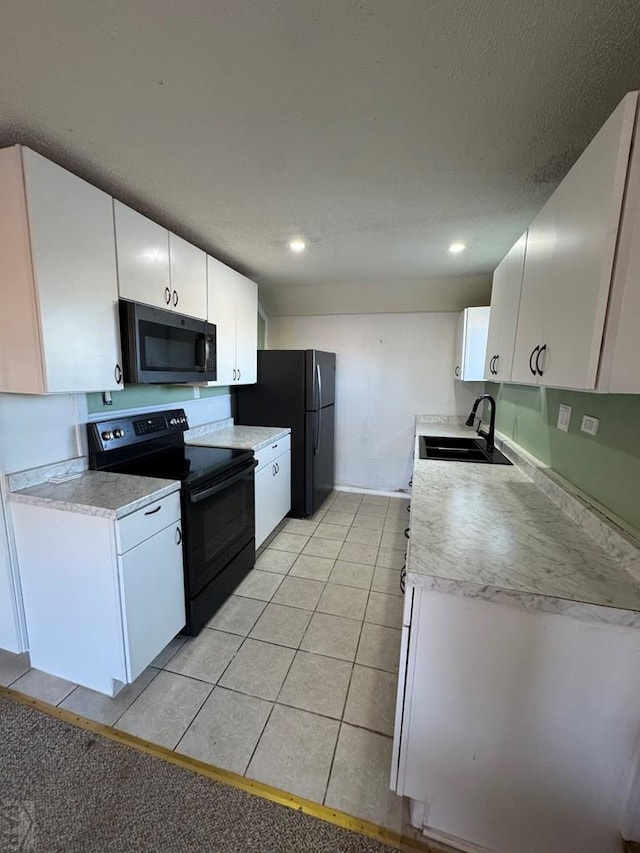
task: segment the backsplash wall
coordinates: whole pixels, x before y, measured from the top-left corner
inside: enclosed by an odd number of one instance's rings
[[[230,391],[228,386],[210,387],[195,387],[188,385],[130,385],[119,391],[112,392],[112,405],[104,405],[102,392],[93,392],[86,395],[89,414],[104,413],[108,415],[119,411],[154,406],[163,407],[170,403],[178,404],[200,398],[204,399],[211,397],[229,395]]]
[[[636,531],[640,530],[640,395],[610,395],[505,384],[487,383],[487,390],[497,401],[496,428],[551,468]],[[556,427],[560,403],[572,406],[569,432],[565,433]],[[580,431],[582,418],[586,413],[600,420],[597,437]]]

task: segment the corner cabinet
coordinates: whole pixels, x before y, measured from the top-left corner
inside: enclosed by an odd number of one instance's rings
[[[484,368],[490,307],[473,307],[464,309],[459,316],[456,337],[456,350],[454,370],[454,378],[463,381],[481,381],[484,377]]]
[[[258,309],[257,286],[254,282],[209,255],[207,261],[208,303],[207,321],[216,325],[217,380],[209,385],[225,385],[254,384],[257,380],[257,315]]]
[[[291,462],[290,434],[284,438],[273,442],[267,447],[255,453],[257,464],[255,474],[255,520],[256,548],[260,546],[291,509],[291,488],[290,484]]]
[[[116,200],[114,206],[119,295],[123,298],[205,320],[207,312],[207,276],[205,252],[134,210]]]
[[[527,242],[526,231],[495,270],[493,277],[490,312],[484,373],[484,379],[496,381],[507,381],[511,379],[514,349]]]
[[[614,265],[638,101],[637,92],[626,96],[558,187],[529,228],[511,378],[513,382],[587,390],[596,389],[610,291],[616,271]],[[635,347],[636,362],[640,352]]]
[[[3,248],[0,258],[0,291],[3,307],[0,317],[0,391],[19,393],[66,393],[121,389],[122,376],[117,303],[118,297],[112,202],[111,197],[26,147],[14,146],[0,150],[0,232]]]
[[[186,624],[179,492],[174,492],[120,519],[86,514],[15,502],[11,506],[21,576],[31,664],[41,670],[113,697],[125,683],[131,683]]]

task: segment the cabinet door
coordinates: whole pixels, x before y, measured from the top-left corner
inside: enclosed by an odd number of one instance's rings
[[[216,325],[217,380],[214,385],[227,385],[233,383],[236,375],[235,360],[236,317],[235,296],[235,290],[237,273],[219,261],[207,255],[207,270],[208,304],[207,316],[208,322]]]
[[[169,245],[168,231],[156,223],[115,200],[114,207],[119,293],[120,297],[168,310],[171,306],[171,285],[169,263]]]
[[[23,148],[23,161],[34,276],[40,314],[45,382],[44,392],[76,392],[121,388],[121,363],[117,300],[118,299],[112,201],[108,195],[32,151]]]
[[[462,379],[462,375],[464,362],[464,353],[465,331],[466,316],[464,310],[459,314],[457,323],[455,344],[454,365],[454,378],[458,379]]]
[[[241,384],[254,384],[257,380],[257,285],[252,281],[239,274],[236,286],[236,380]]]
[[[289,512],[291,505],[290,469],[292,452],[288,451],[265,465],[255,473],[255,515],[256,547],[260,546],[268,536]]]
[[[272,502],[273,484],[275,473],[275,463],[271,462],[255,472],[255,531],[256,549],[262,544],[275,525],[272,521],[275,515]]]
[[[291,467],[291,452],[289,451],[276,458],[276,472],[273,484],[273,502],[276,519],[274,527],[286,516],[291,507],[291,487],[290,483]]]
[[[554,203],[556,210],[556,239],[544,331],[544,343],[547,347],[543,361],[544,374],[538,381],[544,385],[588,390],[595,388],[606,313],[631,144],[636,99],[635,95],[625,98],[596,136],[554,193]]]
[[[481,381],[484,377],[484,366],[486,354],[488,325],[490,310],[488,306],[467,308],[464,312],[465,316],[464,334],[465,334],[462,374],[461,378],[466,381]]]
[[[118,558],[128,682],[133,681],[185,625],[184,581],[180,522],[178,520]]]
[[[207,320],[207,278],[206,253],[174,234],[169,233],[170,280],[171,286],[171,307],[177,312],[203,320]]]
[[[545,319],[548,307],[552,302],[552,287],[553,257],[556,240],[558,196],[554,193],[529,228],[516,333],[511,379],[515,382],[525,384],[537,384],[539,377],[536,367],[536,358],[543,344]]]
[[[517,326],[527,241],[527,232],[525,232],[494,271],[485,366],[485,379],[497,381],[509,381],[511,377],[514,346]]]

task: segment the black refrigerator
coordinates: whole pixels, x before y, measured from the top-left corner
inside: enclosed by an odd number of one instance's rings
[[[291,427],[291,515],[300,518],[313,514],[333,488],[335,471],[335,387],[336,355],[332,353],[315,350],[262,350],[257,353],[257,384],[237,387],[237,423],[247,425],[280,426]]]

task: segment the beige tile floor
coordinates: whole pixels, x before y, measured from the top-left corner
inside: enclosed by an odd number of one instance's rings
[[[398,831],[403,827],[402,801],[388,790],[402,613],[400,578],[406,542],[402,531],[408,526],[407,500],[336,491],[310,520],[285,520],[258,555],[255,568],[197,638],[177,637],[139,678],[113,699],[29,668],[28,656],[0,652],[0,684],[198,759]]]

